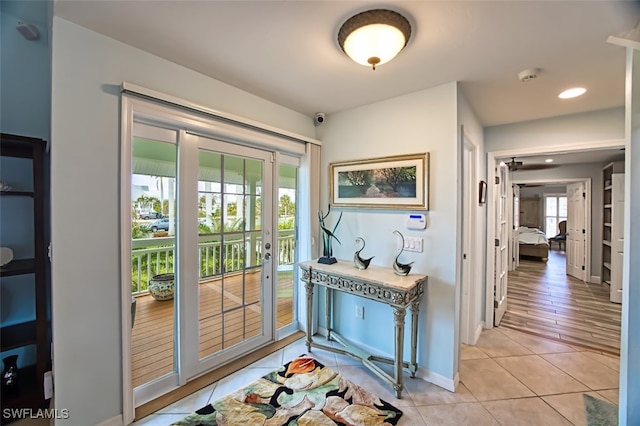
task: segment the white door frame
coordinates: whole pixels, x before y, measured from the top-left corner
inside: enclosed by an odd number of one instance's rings
[[[482,253],[480,242],[482,238],[481,232],[482,226],[478,221],[482,219],[479,210],[481,208],[478,198],[477,184],[480,180],[479,169],[479,162],[480,158],[478,146],[467,130],[461,125],[461,147],[460,151],[462,156],[461,184],[462,204],[461,220],[462,238],[462,255],[458,257],[461,277],[460,300],[460,342],[467,344],[474,345],[479,337],[482,330],[481,312],[482,308],[482,294],[481,263],[480,257]]]
[[[621,148],[625,146],[624,138],[615,140],[594,141],[571,144],[559,145],[552,147],[529,147],[487,152],[487,182],[494,182],[494,166],[497,158],[502,158],[515,156],[534,155],[538,155],[596,150],[615,148]],[[494,272],[493,249],[494,240],[493,242],[495,215],[495,209],[491,202],[495,196],[495,185],[489,184],[487,194],[487,227],[486,250],[487,256],[485,282],[485,311],[484,315],[485,329],[489,329],[493,328],[493,276]],[[589,245],[588,263],[590,266],[590,260],[591,252]],[[588,194],[592,191],[590,183]],[[589,224],[591,220],[590,211],[589,213]]]

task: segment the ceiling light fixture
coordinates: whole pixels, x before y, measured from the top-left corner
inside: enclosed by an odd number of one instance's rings
[[[568,89],[560,93],[558,96],[561,99],[569,99],[577,97],[582,95],[588,91],[584,88],[580,87],[578,87],[574,88]]]
[[[361,65],[370,66],[375,70],[376,66],[384,64],[394,58],[406,45],[411,35],[411,25],[405,17],[394,11],[383,9],[376,9],[363,12],[353,16],[343,23],[338,34],[338,42],[343,51],[352,59]]]
[[[554,160],[551,158],[547,158],[546,160],[545,158],[545,163],[552,163]]]

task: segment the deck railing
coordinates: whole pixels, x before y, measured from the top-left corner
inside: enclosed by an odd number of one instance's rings
[[[229,272],[240,270],[248,266],[260,266],[262,257],[262,246],[260,238],[253,238],[249,235],[245,239],[240,235],[234,239],[225,239],[224,252],[225,263],[221,263],[223,247],[218,236],[199,236],[199,279],[220,275],[222,271]],[[148,280],[155,275],[174,272],[175,252],[175,237],[160,237],[158,238],[138,239],[132,240],[132,295],[147,293]],[[277,252],[278,266],[293,265],[295,257],[295,238],[293,230],[278,230]]]

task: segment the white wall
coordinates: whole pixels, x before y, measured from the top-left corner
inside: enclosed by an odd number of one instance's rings
[[[435,88],[399,97],[328,116],[322,130],[323,145],[321,167],[321,208],[326,210],[329,199],[329,186],[328,168],[331,162],[426,152],[430,152],[430,210],[428,214],[428,228],[424,231],[408,231],[405,224],[409,212],[396,210],[346,209],[333,209],[329,220],[335,221],[340,211],[345,212],[336,233],[343,244],[334,244],[334,255],[350,263],[355,249],[355,237],[362,236],[368,247],[362,255],[375,256],[372,264],[391,268],[396,254],[397,237],[392,232],[398,230],[406,236],[424,237],[424,253],[405,252],[401,257],[402,262],[416,261],[411,272],[429,274],[427,290],[421,305],[419,326],[418,361],[420,367],[441,378],[452,380],[457,369],[454,359],[455,337],[456,244],[457,214],[456,184],[457,170],[457,148],[456,83],[450,83]],[[365,302],[365,322],[355,319],[354,310],[356,298],[340,294],[337,299],[334,325],[347,339],[393,353],[393,314],[388,306],[372,302]]]
[[[619,141],[621,146],[624,144],[624,108],[616,108],[599,111],[544,119],[505,125],[489,127],[485,128],[485,143],[487,152],[510,150],[515,150],[523,148],[553,148],[576,145],[592,142],[611,141]]]
[[[68,421],[59,420],[56,424],[93,425],[122,414],[120,306],[119,167],[120,100],[118,87],[124,80],[217,109],[311,137],[315,134],[312,119],[131,47],[58,18],[54,18],[52,44],[52,139],[53,323],[56,388],[56,406],[68,409],[71,415]]]
[[[483,326],[484,321],[486,263],[487,259],[485,247],[486,243],[486,204],[474,203],[467,207],[472,210],[470,214],[474,215],[471,232],[471,239],[475,238],[475,245],[472,245],[468,258],[474,265],[469,277],[469,332],[473,332],[477,337]],[[474,182],[478,183],[482,180],[486,180],[486,161],[484,137],[484,130],[458,84],[458,124],[463,127],[466,134],[472,143],[476,145],[476,159]],[[462,200],[463,194],[462,187],[458,186],[458,230],[463,229],[462,222],[463,205]],[[462,266],[461,250],[458,250],[456,280],[457,284],[462,282]],[[456,306],[459,312],[462,302],[462,285],[458,285],[456,297]],[[458,164],[463,165],[462,157],[464,149],[461,144],[458,155]],[[462,235],[458,231],[457,236],[457,244],[461,247],[463,246]],[[458,167],[458,183],[463,181],[462,167]],[[456,352],[455,365],[459,366],[459,353]],[[473,194],[477,193],[477,185],[470,189]],[[457,322],[462,316],[457,313],[455,317]],[[455,341],[461,341],[457,331]],[[466,343],[475,343],[468,340]],[[456,326],[456,331],[460,328]]]
[[[545,193],[546,194],[564,194],[566,191],[566,186],[548,185],[543,185],[535,187],[520,187],[520,197],[523,198],[543,197]]]

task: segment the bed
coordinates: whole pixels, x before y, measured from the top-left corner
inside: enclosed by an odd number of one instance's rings
[[[550,247],[549,242],[545,234],[540,229],[522,226],[519,229],[519,252],[520,256],[526,256],[538,258],[545,262],[548,260]]]

